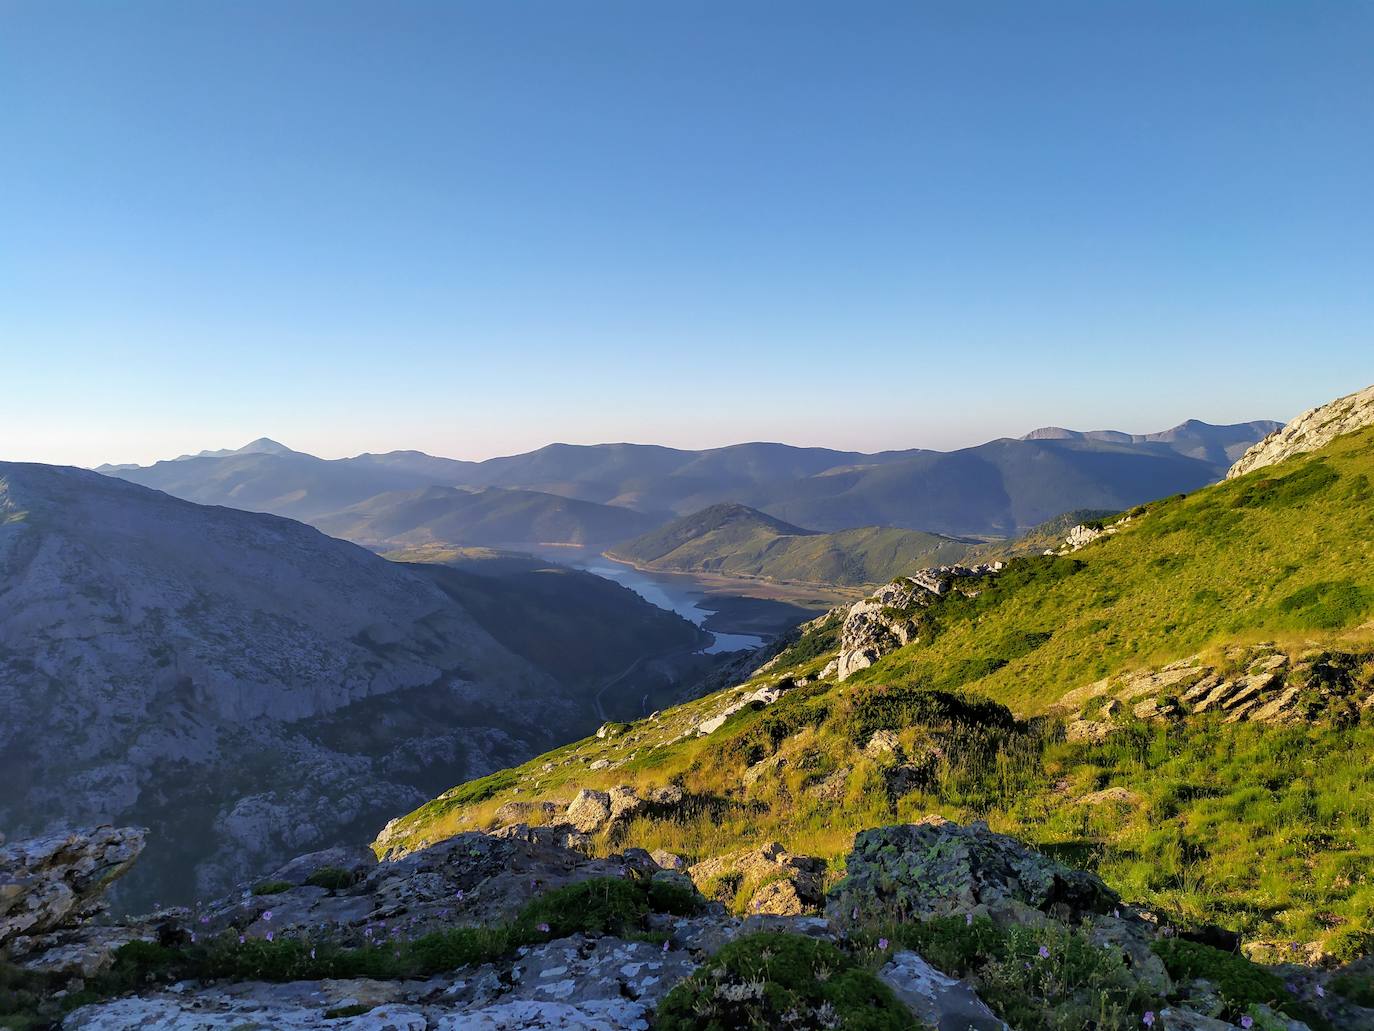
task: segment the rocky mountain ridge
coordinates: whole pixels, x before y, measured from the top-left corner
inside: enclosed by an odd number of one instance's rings
[[[1311,409],[1265,437],[1246,451],[1227,472],[1226,479],[1232,479],[1281,462],[1296,455],[1317,450],[1340,436],[1374,424],[1374,384],[1362,390]]]

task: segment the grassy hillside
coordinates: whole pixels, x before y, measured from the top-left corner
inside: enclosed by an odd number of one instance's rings
[[[483,546],[523,543],[598,545],[624,540],[659,524],[662,518],[622,507],[610,506],[535,491],[488,488],[477,490],[435,486],[413,491],[384,493],[336,513],[316,517],[314,523],[325,532],[372,547],[413,547],[430,545]]]
[[[823,534],[799,528],[742,505],[723,504],[709,507],[614,548],[611,556],[649,568],[677,572],[704,572],[811,583],[827,583],[845,586],[880,584],[919,568],[957,562],[968,553],[971,543],[934,534],[886,527],[868,527]]]
[[[1282,725],[1226,723],[1214,715],[1147,721],[1125,711],[1105,740],[1067,740],[1052,703],[1106,674],[1155,666],[1238,642],[1266,639],[1294,653],[1339,648],[1366,698],[1374,686],[1374,428],[1342,438],[1324,450],[1237,480],[1150,505],[1118,533],[1071,556],[1021,558],[973,598],[952,593],[924,611],[922,638],[841,684],[812,679],[838,647],[839,619],[821,620],[750,683],[631,724],[620,735],[574,743],[517,768],[454,789],[402,820],[392,841],[405,849],[468,827],[489,826],[498,805],[513,798],[566,801],[581,787],[680,785],[688,800],[675,812],[634,819],[597,847],[665,847],[695,859],[770,840],[830,861],[833,878],[856,830],[936,812],[961,820],[978,818],[1100,873],[1126,897],[1160,907],[1168,920],[1211,921],[1242,930],[1249,942],[1316,942],[1335,950],[1374,927],[1374,722],[1369,708]],[[748,704],[707,736],[695,729],[745,692],[785,680],[802,682],[771,705]],[[883,748],[873,746],[877,731],[892,732]]]

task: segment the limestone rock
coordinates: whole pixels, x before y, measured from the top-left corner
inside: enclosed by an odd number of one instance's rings
[[[303,884],[313,875],[324,869],[342,870],[352,875],[355,880],[360,880],[377,866],[377,859],[371,849],[365,846],[339,846],[315,852],[293,859],[273,872],[266,880],[286,882],[297,885]]]
[[[609,821],[612,815],[611,800],[608,792],[582,788],[568,806],[566,813],[567,820],[575,829],[584,833],[592,833]]]
[[[1157,1014],[1156,1026],[1164,1031],[1235,1031],[1235,1025],[1223,1020],[1207,1016],[1197,1012],[1179,1007],[1166,1007]]]
[[[967,983],[941,973],[914,952],[900,951],[879,971],[878,976],[893,992],[925,1025],[938,1031],[1009,1031],[1008,1026],[984,1003]]]
[[[823,860],[790,854],[781,844],[774,842],[755,848],[740,850],[695,864],[688,871],[693,882],[709,897],[709,889],[722,883],[734,886],[738,891],[747,893],[749,913],[790,915],[818,908],[821,902],[825,864]],[[784,882],[789,888],[773,887]]]
[[[890,756],[900,761],[902,752],[900,744],[896,734],[890,730],[879,730],[872,735],[864,747],[863,753],[867,758],[876,759]]]
[[[145,847],[144,830],[102,826],[87,830],[54,833],[35,838],[11,842],[0,849],[0,948],[21,935],[30,936],[63,927],[73,926],[102,909],[101,895],[114,880],[126,873]]]
[[[1070,552],[1079,550],[1103,536],[1103,530],[1085,525],[1080,524],[1071,528],[1065,538],[1065,546]]]
[[[652,859],[661,869],[678,871],[685,870],[687,864],[682,856],[676,854],[663,849],[655,849],[650,854]]]
[[[1283,461],[1298,454],[1319,449],[1339,436],[1374,424],[1374,385],[1357,392],[1309,410],[1254,445],[1231,467],[1226,476],[1228,480]]]
[[[960,583],[991,575],[1003,568],[1001,562],[973,567],[949,566],[925,569],[887,584],[873,594],[849,607],[842,626],[840,652],[833,671],[839,680],[844,680],[859,670],[870,666],[882,656],[915,640],[917,631],[914,615]],[[822,677],[830,675],[830,666],[821,672]]]

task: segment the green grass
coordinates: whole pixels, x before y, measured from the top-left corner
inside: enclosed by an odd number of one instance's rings
[[[1318,453],[1136,511],[1124,529],[1069,557],[1021,557],[970,597],[955,592],[912,612],[920,638],[843,683],[813,683],[760,710],[745,708],[707,738],[690,730],[724,706],[719,694],[636,723],[613,741],[582,741],[458,790],[408,818],[405,831],[416,843],[485,824],[495,807],[508,799],[569,798],[577,787],[681,785],[689,798],[677,814],[638,817],[597,848],[663,847],[694,860],[769,840],[827,860],[838,877],[855,831],[937,812],[956,820],[979,819],[1097,871],[1126,898],[1156,907],[1181,924],[1212,922],[1240,930],[1254,942],[1327,941],[1374,929],[1374,773],[1358,757],[1374,754],[1374,721],[1349,700],[1350,685],[1374,683],[1374,491],[1374,428],[1342,438]],[[1326,647],[1300,700],[1309,722],[1279,726],[1223,725],[1210,716],[1173,724],[1122,719],[1104,743],[1066,742],[1050,707],[1067,693],[1104,677],[1265,639],[1294,652]],[[829,620],[791,646],[774,667],[743,689],[816,671],[837,646],[838,627]],[[901,755],[864,755],[863,746],[879,728],[897,733]],[[1082,797],[1115,786],[1131,792],[1126,802],[1080,803]],[[594,758],[611,763],[603,773],[586,769]]]
[[[743,505],[714,505],[614,548],[614,556],[654,569],[758,577],[781,581],[830,584],[845,586],[881,584],[924,567],[960,562],[974,546],[971,542],[916,530],[874,526],[818,534],[782,522]]]
[[[786,1026],[843,1028],[847,1031],[908,1031],[917,1026],[908,1012],[885,985],[850,956],[829,943],[791,934],[761,933],[744,937],[724,946],[695,973],[670,991],[658,1008],[654,1026],[660,1031],[767,1031]]]
[[[970,686],[1025,713],[1044,708],[1068,690],[1117,670],[1180,658],[1222,641],[1267,636],[1299,638],[1305,633],[1353,628],[1374,618],[1374,429],[1339,438],[1318,456],[1304,457],[1181,497],[1159,501],[1119,533],[1067,559],[1028,562],[973,599],[952,597],[926,611],[930,632],[919,643],[892,654],[856,676],[860,681],[947,677],[944,686]],[[997,656],[989,644],[1026,631],[1054,635],[1028,653]],[[966,677],[948,677],[969,656],[1003,657],[1008,661],[992,670],[967,667]]]

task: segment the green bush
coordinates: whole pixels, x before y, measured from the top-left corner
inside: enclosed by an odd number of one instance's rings
[[[885,937],[919,954],[934,966],[948,974],[959,977],[967,976],[990,960],[1005,956],[1007,943],[1005,933],[986,917],[977,917],[970,922],[961,916],[950,916],[925,921],[885,926],[880,932],[871,932],[856,939],[866,945],[880,937]]]
[[[1214,983],[1229,1008],[1239,1014],[1253,1004],[1263,1004],[1281,1008],[1290,998],[1280,978],[1241,955],[1227,952],[1199,943],[1178,939],[1168,939],[1152,943],[1152,949],[1162,960],[1171,977],[1180,980],[1200,978]]]
[[[1018,724],[1009,709],[996,702],[950,692],[933,690],[919,683],[867,686],[856,690],[833,720],[835,731],[861,746],[878,730],[900,730],[911,725],[944,726],[970,726],[1011,729]]]
[[[745,1028],[766,1031],[784,1027],[826,1027],[857,1031],[909,1031],[914,1023],[909,1013],[881,981],[831,944],[796,935],[764,933],[744,937],[723,947],[703,967],[668,993],[658,1008],[655,1026],[659,1031],[738,1031]]]
[[[323,867],[311,873],[304,883],[311,886],[315,886],[333,891],[347,889],[357,882],[354,872],[337,867]]]
[[[692,893],[679,886],[656,882],[604,878],[578,882],[548,892],[532,901],[524,908],[516,922],[517,927],[525,930],[543,925],[548,925],[547,936],[560,937],[578,933],[623,935],[640,929],[645,915],[654,911],[685,915],[696,912],[701,902]]]
[[[262,896],[282,893],[292,889],[297,886],[291,882],[280,880],[274,881],[265,881],[259,883],[252,888],[255,895]]]

